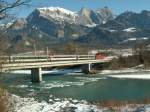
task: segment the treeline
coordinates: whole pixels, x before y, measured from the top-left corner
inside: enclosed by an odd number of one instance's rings
[[[133,55],[127,57],[119,56],[118,58],[114,59],[110,62],[109,67],[111,69],[115,69],[128,68],[137,66],[143,64],[145,68],[149,68],[150,66],[150,51],[148,50],[135,50]]]

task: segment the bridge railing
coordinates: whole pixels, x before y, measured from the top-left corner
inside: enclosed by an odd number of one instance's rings
[[[38,62],[49,62],[60,61],[64,61],[79,60],[93,60],[95,59],[95,55],[42,55],[38,56],[0,56],[0,63],[23,63]]]

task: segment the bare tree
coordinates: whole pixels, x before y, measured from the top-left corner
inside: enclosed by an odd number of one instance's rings
[[[9,13],[8,15],[8,11],[14,8],[24,5],[29,5],[29,2],[32,0],[13,0],[8,2],[7,0],[0,0],[0,20],[2,20],[6,18],[7,16],[8,18]]]
[[[7,19],[13,19],[8,17],[11,17],[10,13],[8,12],[14,9],[15,8],[22,6],[29,6],[29,4],[31,0],[0,0],[0,22],[5,21]],[[8,45],[9,44],[7,40],[7,36],[8,36],[6,31],[2,31],[6,29],[2,28],[2,30],[0,30],[0,54],[3,54],[6,49]]]

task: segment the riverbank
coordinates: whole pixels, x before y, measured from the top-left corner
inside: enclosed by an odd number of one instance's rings
[[[106,111],[117,112],[149,112],[150,110],[150,103],[141,103],[143,102],[139,103],[135,102],[136,103],[124,102],[119,102],[113,101],[110,101],[106,102],[96,103],[97,106],[101,108],[104,108],[102,109]]]
[[[88,102],[83,100],[81,101],[74,99],[62,99],[56,98],[52,96],[49,97],[49,102],[42,101],[40,102],[36,100],[33,98],[22,98],[18,96],[14,95],[10,95],[11,101],[11,106],[13,106],[14,108],[11,107],[11,110],[8,112],[73,112],[71,111],[76,112],[102,112],[107,111],[124,112],[142,112],[140,111],[149,112],[150,110],[150,104],[148,100],[143,103],[142,102],[138,103],[120,102],[111,101],[107,102],[92,103],[92,104]]]
[[[150,79],[150,69],[144,69],[142,65],[138,65],[140,66],[130,68],[126,68],[117,70],[105,70],[99,71],[99,73],[97,74],[103,75],[107,75],[108,77],[119,78],[124,78],[128,79],[126,78],[133,79]]]

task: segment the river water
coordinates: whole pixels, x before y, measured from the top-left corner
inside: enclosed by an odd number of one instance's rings
[[[21,100],[18,105],[17,109],[18,111],[16,112],[30,112],[28,111],[37,112],[60,112],[60,110],[63,112],[91,112],[95,111],[96,112],[98,111],[96,106],[89,103],[89,102],[104,101],[114,100],[121,101],[140,101],[150,97],[150,80],[138,79],[132,79],[116,78],[110,77],[107,75],[99,75],[101,74],[94,75],[90,75],[79,73],[75,73],[73,72],[71,73],[66,70],[60,70],[55,73],[45,74],[43,76],[43,80],[44,81],[39,84],[35,84],[30,82],[30,75],[25,73],[23,74],[2,74],[0,77],[0,81],[7,90]],[[124,73],[124,75],[126,74],[130,75],[135,74],[145,74],[149,75],[150,73],[145,72],[147,73]],[[26,107],[22,107],[23,104]],[[76,70],[70,70],[73,71],[78,71]]]

